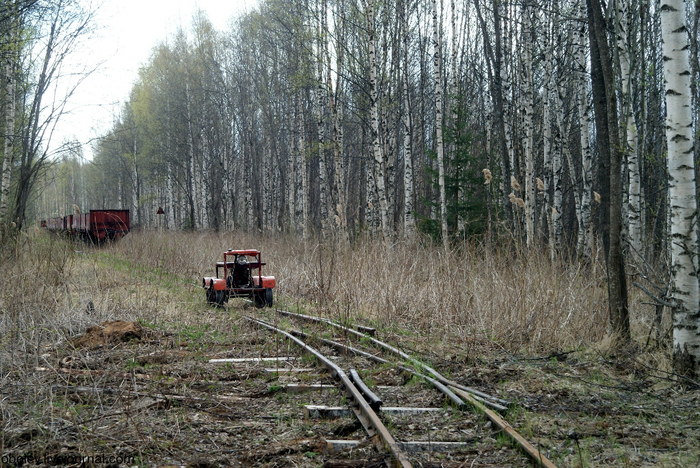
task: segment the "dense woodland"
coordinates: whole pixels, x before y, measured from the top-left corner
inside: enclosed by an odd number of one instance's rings
[[[45,174],[49,187],[35,211],[38,216],[64,215],[75,204],[82,208],[131,207],[136,225],[158,226],[157,207],[165,208],[164,228],[250,229],[322,233],[404,235],[421,228],[441,237],[440,173],[444,174],[447,232],[451,235],[482,234],[499,224],[529,243],[553,241],[553,245],[585,249],[603,190],[593,122],[587,16],[584,2],[360,2],[348,0],[267,1],[251,13],[232,20],[229,31],[215,31],[204,14],[195,14],[190,27],[156,45],[111,132],[97,144],[95,160],[87,162],[68,152],[57,171]],[[627,142],[623,172],[624,220],[632,245],[652,250],[664,236],[666,214],[665,104],[658,3],[629,0],[605,11],[615,65],[620,127]],[[691,11],[694,42],[697,46],[695,11]]]
[[[31,220],[66,214],[76,209],[130,208],[133,224],[144,227],[287,232],[303,237],[354,239],[366,236],[395,241],[422,232],[446,246],[459,238],[504,242],[586,260],[603,244],[609,273],[612,326],[624,336],[627,310],[625,262],[668,262],[672,288],[656,295],[675,298],[679,317],[677,327],[695,337],[692,353],[700,356],[697,331],[698,287],[689,292],[676,275],[697,279],[693,146],[698,147],[700,2],[629,0],[600,1],[540,0],[396,0],[262,0],[252,11],[231,20],[228,30],[216,31],[203,13],[194,13],[191,24],[154,47],[110,132],[97,141],[91,162],[69,147],[55,160],[28,163],[32,184],[22,182],[24,163],[9,155],[41,152],[41,139],[24,141],[24,131],[32,131],[31,96],[45,72],[35,70],[36,82],[20,58],[21,42],[5,41],[2,102],[5,149],[3,163],[2,206],[8,202],[15,215],[0,217],[22,226]],[[4,0],[3,27],[5,38],[15,37],[22,21],[43,21],[44,40],[51,35],[52,4]],[[673,44],[668,33],[680,37],[681,62],[666,48]],[[18,132],[23,134],[22,150],[8,147]],[[673,135],[676,114],[690,119]],[[23,63],[27,73],[17,73],[13,64]],[[691,184],[678,196],[682,180]],[[690,177],[675,172],[678,168],[690,170]]]

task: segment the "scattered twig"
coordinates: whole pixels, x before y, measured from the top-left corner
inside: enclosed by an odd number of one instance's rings
[[[639,283],[637,282],[633,282],[633,285],[639,288],[658,304],[673,308],[676,306],[673,303],[660,298],[659,298],[650,292],[643,286]]]

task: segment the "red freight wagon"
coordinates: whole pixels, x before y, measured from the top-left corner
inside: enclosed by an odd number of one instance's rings
[[[88,241],[96,242],[100,243],[106,240],[115,240],[120,238],[129,233],[130,227],[130,215],[129,210],[92,210],[88,213],[82,214],[68,215],[62,218],[52,218],[42,222],[49,230],[59,232],[64,232]]]
[[[91,210],[89,214],[80,215],[84,217],[85,230],[89,232],[92,240],[101,241],[108,239],[119,239],[128,233],[130,229],[130,223],[129,210]]]

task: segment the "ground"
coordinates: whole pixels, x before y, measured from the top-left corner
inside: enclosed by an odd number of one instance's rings
[[[65,305],[80,322],[59,318],[46,338],[32,340],[46,324],[8,332],[2,342],[0,446],[3,466],[44,466],[54,464],[77,466],[284,466],[317,467],[338,459],[362,460],[362,466],[379,466],[381,459],[367,442],[350,454],[324,454],[324,440],[364,437],[352,419],[311,420],[304,417],[304,404],[336,404],[341,397],[336,389],[310,394],[291,394],[280,390],[290,378],[264,371],[270,364],[210,364],[209,358],[287,355],[313,366],[315,361],[269,332],[251,327],[243,316],[251,315],[288,325],[271,310],[259,310],[238,299],[221,309],[206,305],[201,287],[190,277],[140,265],[118,253],[87,249],[71,260],[70,270],[79,274],[47,280],[44,288],[55,287],[53,301]],[[667,351],[642,342],[616,350],[601,342],[582,347],[535,354],[518,353],[480,335],[460,342],[445,341],[440,333],[422,333],[394,322],[391,327],[377,327],[377,337],[398,346],[456,381],[516,403],[504,418],[558,466],[699,467],[700,459],[700,388],[682,384],[658,364]],[[471,466],[531,466],[530,462],[507,442],[481,414],[453,411],[450,430],[474,444],[460,456]],[[403,383],[402,375],[388,367],[372,377],[375,385]],[[301,374],[290,381],[333,384],[326,374]],[[280,294],[276,297],[278,308],[299,309],[305,302]],[[434,399],[425,382],[416,381],[410,394]],[[410,431],[411,420],[395,419],[393,427]],[[448,457],[436,457],[434,466],[455,466]],[[425,401],[429,405],[442,405],[443,401]],[[26,305],[36,304],[25,294]],[[13,311],[5,307],[4,318]]]

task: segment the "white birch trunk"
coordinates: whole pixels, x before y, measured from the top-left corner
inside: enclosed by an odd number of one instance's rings
[[[200,189],[201,194],[200,199],[202,218],[202,228],[210,228],[209,212],[208,207],[211,193],[209,187],[210,178],[206,175],[210,174],[211,157],[209,153],[209,142],[205,130],[201,128],[202,148],[202,166],[200,171],[198,171],[199,175]]]
[[[676,304],[673,315],[674,368],[680,373],[695,379],[700,373],[700,296],[698,284],[696,256],[697,252],[697,219],[694,168],[694,154],[692,128],[692,114],[690,88],[691,73],[687,31],[685,24],[685,2],[681,0],[662,0],[660,8],[666,93],[665,97],[667,109],[666,134],[668,149],[669,190],[671,217],[671,259],[672,295]]]
[[[451,94],[451,118],[452,126],[456,128],[458,116],[457,114],[458,94],[458,69],[457,65],[458,57],[458,35],[460,30],[457,27],[456,22],[457,16],[455,0],[451,0],[451,37],[452,41],[451,48],[451,78],[450,82]],[[457,221],[456,232],[461,236],[465,228],[465,221],[464,217],[458,214],[456,217]],[[458,195],[458,201],[463,204],[465,197],[465,190],[460,189]],[[455,145],[453,142],[451,149],[451,154],[455,155]],[[464,19],[468,24],[468,17]],[[463,27],[462,30],[469,29]]]
[[[139,200],[138,199],[138,189],[139,179],[137,167],[134,161],[132,168],[132,172],[131,176],[132,180],[132,184],[131,210],[132,216],[134,216],[136,220],[136,224],[141,224],[142,220],[140,219],[138,207]]]
[[[554,191],[552,213],[553,239],[555,250],[561,249],[561,244],[563,233],[563,229],[561,219],[563,200],[563,164],[561,142],[559,138],[553,139],[552,164]],[[563,112],[561,107],[557,106],[555,112]]]
[[[504,136],[508,155],[508,159],[511,175],[517,177],[517,171],[515,165],[513,138],[513,130],[509,118],[511,114],[511,107],[510,100],[512,96],[512,86],[509,67],[512,47],[510,31],[508,29],[509,22],[504,20],[503,29],[503,39],[502,62],[500,70],[500,74],[502,89],[502,109],[504,125]],[[514,227],[519,230],[519,223],[517,207],[512,203],[505,208],[512,211]],[[505,193],[509,193],[510,189],[509,182],[501,178],[499,182],[503,186],[498,187]]]
[[[575,45],[574,56],[576,67],[578,98],[578,106],[580,126],[582,186],[581,203],[579,207],[581,223],[578,239],[578,249],[579,255],[588,258],[592,253],[591,211],[592,189],[592,155],[590,142],[591,110],[587,85],[588,81],[587,70],[586,50],[585,46],[587,38],[586,26],[584,22],[580,22],[576,27],[574,37]],[[580,17],[586,17],[586,6],[583,2],[578,9]]]
[[[118,180],[117,188],[118,208],[121,209],[124,207],[123,197],[122,182],[121,177],[119,177]],[[134,216],[134,213],[132,211],[131,216]]]
[[[376,236],[377,232],[377,219],[376,198],[375,167],[373,156],[367,159],[367,163],[365,168],[366,172],[365,187],[366,196],[365,213],[365,221],[367,226],[367,230],[370,236]]]
[[[292,138],[292,150],[288,152],[287,161],[287,170],[285,180],[285,197],[287,204],[287,217],[286,221],[291,229],[297,224],[296,215],[296,189],[297,185],[295,176],[297,171],[295,166],[296,156],[299,152],[298,141],[296,138]]]
[[[412,144],[411,140],[412,134],[411,111],[409,99],[410,94],[408,50],[409,46],[408,19],[408,8],[406,0],[403,5],[403,11],[402,25],[403,29],[404,63],[403,71],[404,87],[404,117],[403,121],[404,129],[403,155],[404,161],[403,173],[404,189],[404,236],[411,239],[415,233],[414,204],[413,206],[414,186],[412,152]]]
[[[522,37],[524,86],[523,97],[523,124],[525,132],[525,157],[526,161],[525,186],[525,209],[526,241],[528,247],[532,247],[534,239],[534,207],[535,203],[534,176],[534,160],[533,149],[534,143],[533,120],[533,100],[532,53],[531,32],[532,22],[532,8],[528,1],[523,16],[523,26]]]
[[[432,35],[434,78],[434,84],[436,107],[435,121],[436,135],[436,147],[438,170],[438,177],[440,204],[440,218],[443,242],[445,249],[449,246],[447,223],[446,194],[445,188],[444,151],[442,125],[443,118],[442,113],[442,80],[440,54],[440,44],[437,0],[432,0],[433,31]]]
[[[14,53],[10,50],[7,54],[5,65],[5,78],[6,82],[5,91],[5,132],[4,141],[2,173],[0,177],[0,241],[4,239],[5,230],[8,226],[8,204],[10,193],[10,187],[12,167],[14,159],[14,154],[15,116],[16,112],[15,95],[15,76]],[[12,30],[6,35],[7,47],[11,50],[14,46],[12,34]]]
[[[628,178],[629,188],[627,209],[628,217],[629,241],[634,251],[640,254],[642,238],[640,216],[640,176],[637,151],[638,143],[638,138],[632,105],[631,86],[630,53],[628,45],[628,30],[629,0],[618,0],[617,18],[618,28],[617,44],[622,82],[622,118],[625,122],[626,140],[626,158],[628,162]]]
[[[172,170],[171,165],[168,161],[167,166],[167,184],[166,189],[167,205],[166,209],[167,215],[167,224],[166,228],[171,229],[175,228],[174,207],[173,185]]]
[[[297,172],[296,178],[298,182],[297,186],[298,190],[296,197],[297,204],[296,209],[296,215],[297,223],[301,223],[301,231],[303,239],[308,239],[308,216],[309,210],[308,187],[306,155],[306,144],[302,105],[301,104],[301,99],[300,97],[297,106],[297,113],[299,141],[299,150],[297,154],[296,168]]]
[[[233,145],[229,146],[229,142],[224,146],[223,155],[223,168],[222,199],[221,203],[222,207],[222,218],[224,231],[231,229],[231,184],[231,179],[229,167],[230,149]]]
[[[334,112],[333,126],[334,144],[334,188],[336,196],[334,227],[336,231],[343,240],[348,240],[347,223],[347,193],[344,139],[344,89],[343,70],[344,64],[345,22],[346,13],[344,0],[341,0],[336,22],[336,62],[334,104],[331,106]],[[332,72],[329,70],[329,78]]]
[[[546,224],[548,228],[548,242],[550,250],[550,259],[554,263],[556,253],[554,237],[553,221],[553,215],[551,208],[550,187],[553,186],[552,179],[552,154],[551,150],[552,146],[551,95],[553,62],[553,47],[550,43],[549,51],[545,60],[545,72],[543,88],[544,95],[543,100],[543,150],[544,172],[543,183],[544,187],[543,194],[545,207],[542,211],[542,215],[545,219]]]
[[[384,177],[384,164],[381,148],[379,134],[378,84],[377,79],[376,46],[375,47],[376,34],[374,12],[374,0],[368,2],[369,42],[370,70],[371,101],[372,99],[371,116],[371,121],[373,133],[373,151],[375,175],[374,179],[374,183],[379,204],[379,212],[381,223],[381,231],[385,242],[390,239],[387,201]],[[371,174],[371,170],[368,170],[368,174]]]
[[[272,186],[273,176],[271,170],[271,166],[270,162],[272,157],[270,144],[266,142],[263,146],[262,177],[262,200],[263,218],[262,223],[263,231],[269,231],[274,229],[273,222],[273,193]]]
[[[344,174],[345,170],[344,163],[344,141],[343,118],[343,105],[342,98],[337,98],[335,104],[334,133],[334,183],[337,202],[335,208],[334,228],[342,238],[347,238],[346,205],[346,201],[345,178]],[[341,82],[338,77],[337,90],[340,90]]]
[[[185,98],[187,102],[186,108],[187,116],[188,148],[189,165],[191,174],[190,181],[190,188],[194,209],[194,213],[191,213],[192,219],[192,224],[191,228],[196,230],[200,226],[197,213],[199,206],[198,200],[199,196],[197,189],[198,187],[198,180],[199,171],[197,170],[195,158],[193,128],[192,121],[190,97],[189,88],[189,84],[186,84],[186,89]]]
[[[318,138],[319,178],[320,204],[321,228],[322,235],[325,239],[329,228],[328,217],[328,187],[326,160],[325,111],[326,90],[324,84],[323,62],[325,57],[325,37],[323,24],[326,12],[324,4],[319,13],[319,19],[317,45],[317,83],[315,95],[315,102]]]
[[[244,213],[245,225],[247,229],[251,230],[255,227],[255,221],[253,205],[253,190],[251,178],[252,178],[253,150],[251,139],[253,134],[253,115],[249,115],[248,118],[247,129],[248,133],[244,158],[245,158],[243,166],[241,168],[241,176],[243,181],[244,199]]]

